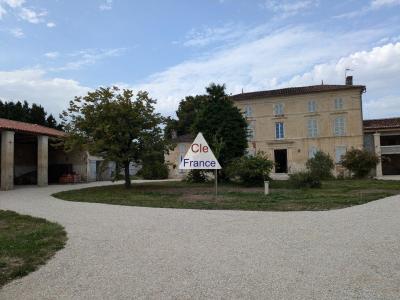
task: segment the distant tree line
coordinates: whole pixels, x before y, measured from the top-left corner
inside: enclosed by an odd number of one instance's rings
[[[0,100],[0,118],[8,119],[18,121],[36,124],[46,126],[52,128],[58,129],[62,129],[62,127],[50,113],[49,116],[42,106],[34,103],[30,106],[27,101],[21,102],[20,101],[16,102],[9,101],[9,102],[4,101],[4,102]]]

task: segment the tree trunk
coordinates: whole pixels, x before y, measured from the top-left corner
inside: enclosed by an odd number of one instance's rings
[[[129,168],[130,163],[129,162],[125,162],[124,165],[124,172],[125,186],[126,188],[130,188],[131,186],[131,181],[130,177]]]

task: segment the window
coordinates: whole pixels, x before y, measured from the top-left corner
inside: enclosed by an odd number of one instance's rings
[[[283,122],[279,122],[275,124],[276,126],[275,125],[276,135],[276,139],[283,139],[284,137],[284,124]]]
[[[252,121],[252,123],[248,124],[247,129],[247,139],[250,140],[254,140],[255,136],[255,125]]]
[[[277,103],[279,104],[275,104],[274,107],[274,114],[275,116],[279,116],[284,114],[284,107],[282,103]]]
[[[252,110],[251,106],[246,105],[244,108],[244,115],[247,119],[247,117],[252,117]]]
[[[335,161],[336,163],[340,163],[341,160],[343,155],[345,155],[345,154],[347,150],[346,146],[337,146],[335,149]]]
[[[312,113],[315,112],[316,112],[316,101],[312,100],[308,102],[308,112]]]
[[[185,144],[179,144],[179,152],[185,154],[186,152],[186,148]]]
[[[345,120],[344,116],[340,116],[340,117],[335,118],[334,123],[334,135],[337,136],[341,136],[345,135]]]
[[[335,109],[338,110],[343,109],[343,99],[341,98],[336,98],[334,103],[335,105]]]
[[[317,124],[317,120],[315,119],[308,119],[308,136],[311,137],[317,137],[318,133]]]
[[[317,147],[313,146],[309,149],[308,156],[310,158],[314,158],[316,153],[318,152],[318,151]]]

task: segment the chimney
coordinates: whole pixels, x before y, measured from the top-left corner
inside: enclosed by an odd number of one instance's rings
[[[353,85],[353,76],[347,76],[346,79],[346,85]]]

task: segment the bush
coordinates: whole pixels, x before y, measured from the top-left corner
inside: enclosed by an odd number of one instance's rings
[[[333,178],[332,171],[334,168],[334,163],[332,158],[327,154],[321,151],[318,151],[313,158],[308,159],[307,163],[306,161],[306,166],[309,172],[314,176],[320,179],[321,180]]]
[[[244,156],[236,159],[229,165],[227,169],[227,173],[230,179],[238,178],[241,183],[247,186],[262,186],[264,183],[264,181],[269,179],[269,175],[273,167],[273,163],[264,153],[260,151],[254,156]]]
[[[341,164],[347,169],[353,173],[355,178],[365,178],[370,172],[376,166],[379,161],[378,156],[365,150],[356,149],[352,149],[346,153],[342,159]]]
[[[321,186],[321,179],[309,171],[302,171],[304,172],[300,172],[294,173],[289,175],[289,180],[291,185],[296,188],[320,188]]]
[[[187,174],[187,175],[185,179],[186,182],[193,183],[203,183],[207,181],[207,177],[205,172],[204,170],[194,169]]]
[[[137,174],[137,175],[143,177],[143,179],[167,179],[169,171],[168,172],[168,167],[165,163],[159,162],[155,162],[151,164],[147,164],[143,165],[142,170],[141,168]]]

